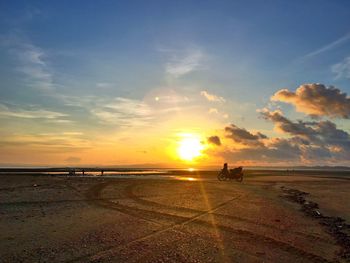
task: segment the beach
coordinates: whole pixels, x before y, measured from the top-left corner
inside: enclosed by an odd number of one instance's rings
[[[214,173],[206,174],[195,171],[167,177],[162,176],[111,177],[54,176],[40,175],[8,175],[4,174],[0,176],[0,250],[1,262],[349,262],[349,249],[347,241],[350,231],[350,207],[347,202],[350,198],[350,176],[338,176],[336,171],[320,176],[316,172],[311,174],[296,172],[292,174],[281,173],[247,174],[242,183],[234,181],[218,181]]]

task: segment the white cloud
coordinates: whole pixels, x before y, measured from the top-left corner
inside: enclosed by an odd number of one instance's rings
[[[105,82],[98,82],[97,84],[96,82],[96,87],[99,88],[107,89],[110,88],[114,87],[114,84],[113,83]]]
[[[220,112],[217,108],[210,108],[208,111],[209,114],[216,115],[221,117],[225,119],[228,119],[229,117],[230,116],[226,113],[224,113]]]
[[[74,136],[80,136],[85,134],[81,132],[72,131],[68,131],[70,132],[63,132],[63,135]]]
[[[43,49],[16,35],[0,37],[0,44],[8,49],[9,52],[13,57],[16,63],[15,69],[22,73],[25,77],[26,84],[31,87],[44,91],[49,91],[54,90],[55,86],[52,69],[50,67],[48,61],[48,55]]]
[[[118,97],[113,100],[109,102],[107,102],[101,106],[97,106],[89,111],[103,122],[107,124],[114,124],[120,126],[134,126],[145,125],[149,123],[153,118],[152,111],[150,107],[142,101]]]
[[[68,117],[68,115],[63,113],[45,110],[46,109],[34,109],[30,110],[22,109],[16,107],[16,109],[11,109],[6,106],[7,105],[1,104],[0,105],[0,116],[7,117],[12,117],[30,119],[53,119],[57,120],[62,118],[64,117]],[[67,120],[63,120],[61,121],[65,121]]]
[[[218,114],[219,113],[218,109],[214,108],[210,108],[208,112],[211,114]]]
[[[161,112],[153,110],[145,101],[120,97],[87,96],[73,96],[57,95],[57,98],[63,101],[64,105],[71,107],[77,107],[83,109],[87,112],[100,123],[117,127],[123,127],[140,126],[148,125],[154,117],[155,114]]]
[[[193,49],[183,52],[172,52],[172,54],[170,60],[166,65],[165,69],[167,74],[168,74],[173,77],[177,78],[190,73],[194,71],[199,70],[201,67],[201,63],[204,57],[204,53],[201,50],[197,49]]]
[[[302,57],[304,58],[301,59],[305,59],[310,58],[323,53],[329,51],[346,42],[349,40],[350,40],[350,33],[348,33],[338,39],[320,48],[309,53]]]
[[[45,65],[47,64],[44,61],[44,52],[38,48],[32,45],[26,45],[24,50],[23,50],[21,55],[24,60],[34,64]]]
[[[333,73],[337,74],[336,75],[336,79],[345,78],[350,79],[350,56],[348,56],[342,61],[336,64],[332,65],[331,69]]]
[[[205,97],[208,101],[215,102],[225,102],[225,99],[223,97],[215,95],[215,94],[208,93],[208,92],[203,90],[203,91],[200,92],[201,95]]]
[[[18,70],[26,75],[28,85],[34,88],[47,91],[48,90],[53,90],[55,86],[53,79],[53,75],[48,65],[47,61],[45,61],[47,56],[44,51],[37,47],[31,44],[20,44],[15,50],[19,63]]]
[[[51,119],[46,121],[50,123],[61,124],[68,124],[75,123],[75,121],[63,119]]]
[[[0,137],[0,146],[5,147],[14,147],[25,146],[37,147],[38,151],[51,152],[56,152],[60,151],[64,152],[71,151],[79,151],[90,148],[92,146],[92,142],[86,138],[83,133],[72,131],[74,132],[68,131],[67,132],[45,133],[17,133],[6,136]]]

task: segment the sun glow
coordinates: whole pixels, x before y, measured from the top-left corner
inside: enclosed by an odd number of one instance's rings
[[[183,160],[187,161],[191,161],[196,158],[200,156],[201,156],[201,151],[202,151],[204,147],[201,142],[199,138],[193,135],[187,135],[179,141],[179,145],[177,150],[178,152],[179,157]]]

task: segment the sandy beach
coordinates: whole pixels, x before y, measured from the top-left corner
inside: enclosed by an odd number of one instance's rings
[[[349,234],[350,208],[348,201],[350,197],[350,178],[345,176],[324,176],[296,174],[292,175],[247,175],[243,183],[232,181],[219,182],[215,177],[193,173],[176,177],[147,179],[147,175],[129,179],[125,178],[49,176],[26,176],[0,175],[0,250],[1,262],[349,262],[346,240]],[[339,217],[345,220],[338,224],[339,232],[335,233],[329,225],[325,225],[325,219]],[[337,237],[337,233],[343,233],[344,243]],[[320,213],[321,217],[307,215],[308,211],[316,214]]]

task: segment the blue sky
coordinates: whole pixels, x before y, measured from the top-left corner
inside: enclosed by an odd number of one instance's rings
[[[230,123],[255,131],[260,130],[271,136],[276,133],[271,124],[260,118],[256,111],[271,105],[270,97],[279,90],[285,88],[294,91],[301,85],[307,83],[321,83],[327,86],[332,85],[346,93],[350,93],[350,3],[346,1],[98,1],[54,1],[50,2],[30,1],[3,1],[0,5],[0,70],[0,103],[3,113],[1,118],[3,143],[8,149],[6,162],[34,162],[31,158],[21,161],[24,157],[17,153],[26,147],[39,147],[45,153],[50,152],[52,158],[42,162],[50,163],[55,157],[63,161],[73,156],[87,163],[92,161],[81,156],[100,147],[91,144],[99,136],[112,138],[110,144],[118,145],[122,130],[129,128],[136,129],[140,123],[163,127],[170,117],[160,112],[171,112],[175,102],[179,119],[188,112],[199,114],[205,109],[212,113],[207,116],[208,122],[216,123],[206,128],[207,133],[216,131]],[[277,106],[291,119],[311,119],[303,113],[296,112],[293,106],[282,103]],[[171,99],[171,105],[164,100],[164,105],[155,106],[150,97],[162,97]],[[331,120],[340,127],[349,131],[349,121],[340,118]],[[215,97],[217,105],[213,105],[215,100],[203,100],[203,90]],[[67,143],[70,152],[63,154],[64,150],[54,144]],[[188,130],[203,129],[194,120]],[[154,162],[153,157],[141,158],[139,162]],[[157,115],[148,113],[149,107],[156,108]],[[54,150],[42,145],[48,139]],[[113,102],[108,111],[100,108]],[[42,134],[51,134],[50,138],[42,137]],[[149,152],[153,146],[145,145]],[[219,103],[221,97],[226,103]],[[171,132],[164,127],[164,133]],[[59,134],[59,139],[51,139]]]

